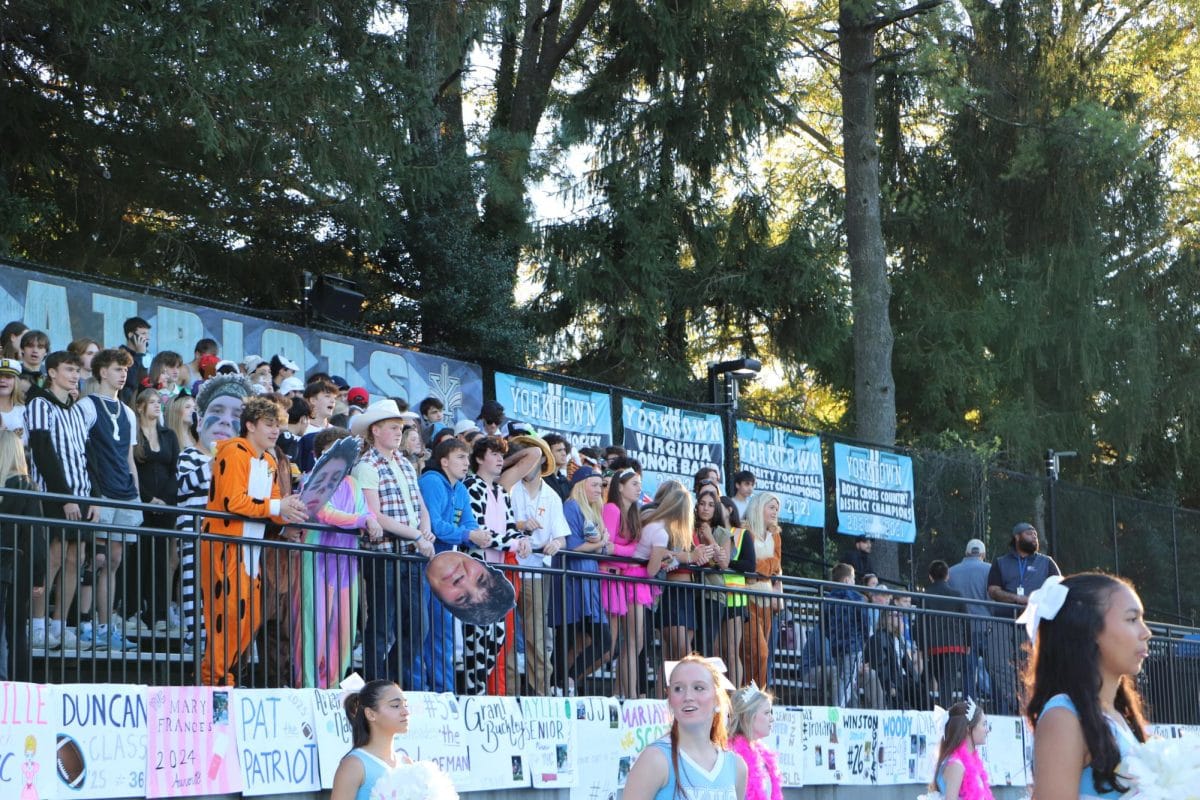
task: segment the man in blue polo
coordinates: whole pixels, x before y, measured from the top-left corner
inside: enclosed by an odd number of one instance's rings
[[[1011,608],[996,606],[992,616],[1004,619],[1015,619],[1027,603],[1030,594],[1040,588],[1049,576],[1062,574],[1054,560],[1040,553],[1038,532],[1030,523],[1022,522],[1013,527],[1009,552],[993,561],[988,578],[988,597],[995,602],[1011,604]],[[996,631],[987,657],[988,669],[992,679],[993,713],[1003,715],[1016,714],[1016,630],[1005,629]]]

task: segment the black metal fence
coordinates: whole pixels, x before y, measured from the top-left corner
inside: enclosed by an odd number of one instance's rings
[[[1016,713],[1019,708],[1018,674],[1025,634],[1011,620],[924,607],[929,596],[899,590],[852,596],[844,584],[792,577],[782,579],[782,594],[756,593],[726,580],[733,574],[702,571],[647,578],[609,572],[623,563],[569,552],[538,568],[498,564],[516,588],[517,608],[498,626],[460,624],[431,596],[423,557],[316,545],[279,539],[243,540],[149,528],[129,530],[114,581],[113,612],[102,635],[96,588],[106,580],[101,562],[113,558],[112,543],[96,536],[113,530],[94,524],[0,513],[1,677],[18,680],[163,684],[222,683],[246,686],[331,686],[349,671],[400,680],[406,688],[471,693],[660,695],[663,663],[695,650],[722,657],[734,682],[767,684],[787,703],[872,708],[928,708],[972,695],[994,713]],[[1200,630],[1155,623],[1150,655],[1139,680],[1155,722],[1200,724]],[[68,575],[72,558],[83,577],[73,603],[46,594],[47,567]],[[240,568],[222,572],[222,567],[257,562],[257,575],[239,582]],[[0,489],[0,500],[29,494]],[[162,507],[113,503],[161,513]],[[170,513],[226,516],[173,509]]]

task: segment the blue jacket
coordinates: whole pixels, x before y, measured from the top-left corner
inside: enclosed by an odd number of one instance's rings
[[[434,546],[437,552],[447,551],[458,545],[469,544],[469,534],[477,528],[471,509],[468,492],[464,482],[460,481],[451,487],[448,478],[439,470],[427,470],[419,477],[419,488],[430,515],[432,531],[436,539]]]
[[[828,599],[840,601],[826,605],[825,630],[832,656],[836,658],[861,652],[869,632],[868,611],[865,597],[857,591],[848,588],[831,590],[825,594]]]

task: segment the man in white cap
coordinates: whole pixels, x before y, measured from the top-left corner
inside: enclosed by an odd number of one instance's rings
[[[433,537],[429,513],[420,494],[416,470],[399,450],[403,437],[405,420],[394,400],[386,399],[373,404],[351,420],[351,433],[363,437],[369,447],[351,472],[363,492],[368,507],[375,515],[384,531],[380,537],[363,538],[362,549],[383,553],[419,554],[429,558],[433,553]],[[399,680],[401,657],[404,661],[405,687],[419,691],[426,687],[413,677],[424,675],[421,649],[424,636],[421,589],[424,563],[395,560],[385,556],[364,559],[363,567],[368,615],[364,633],[364,676],[369,680],[378,679]],[[403,631],[404,642],[397,642],[397,628]],[[397,603],[397,591],[401,592],[401,601]]]
[[[977,620],[972,623],[972,650],[965,656],[966,662],[964,668],[967,695],[976,698],[985,693],[990,694],[990,688],[981,684],[990,682],[982,660],[988,645],[991,609],[984,601],[988,601],[987,580],[992,565],[985,560],[986,550],[984,542],[978,539],[972,539],[967,542],[963,560],[951,567],[948,580],[950,586],[958,591],[966,602],[968,613]],[[980,692],[981,687],[989,691]]]

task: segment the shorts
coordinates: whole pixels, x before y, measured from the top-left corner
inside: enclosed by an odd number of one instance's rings
[[[672,583],[663,587],[663,593],[660,598],[658,611],[660,623],[664,627],[681,626],[693,631],[696,627],[697,615],[696,601],[701,595],[696,584],[684,582]]]
[[[105,525],[112,525],[115,529],[108,531],[98,531],[94,534],[96,539],[117,542],[132,542],[137,540],[137,534],[128,529],[141,527],[143,520],[141,510],[101,506],[99,523]]]

